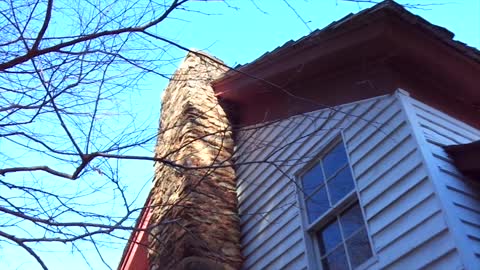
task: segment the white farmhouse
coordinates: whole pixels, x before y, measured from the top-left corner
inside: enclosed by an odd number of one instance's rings
[[[219,60],[199,52],[190,52],[165,91],[156,157],[154,187],[125,252],[119,269],[273,269],[311,270],[364,269],[480,269],[480,52],[452,39],[452,33],[409,12],[393,1],[384,1],[374,7],[344,18],[299,40],[289,42],[246,65],[229,70]]]

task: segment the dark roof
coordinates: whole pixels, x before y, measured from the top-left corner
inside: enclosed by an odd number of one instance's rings
[[[444,147],[446,151],[453,159],[457,168],[464,174],[475,180],[480,181],[480,140],[468,144],[452,145]]]
[[[355,14],[350,14],[337,21],[335,21],[322,29],[317,29],[310,34],[295,41],[291,40],[269,52],[265,53],[261,56],[248,64],[235,66],[235,69],[241,71],[249,67],[268,60],[268,59],[276,57],[293,49],[307,46],[311,43],[313,43],[319,38],[332,32],[345,25],[359,25],[368,23],[375,16],[387,13],[393,13],[399,16],[399,17],[413,26],[419,27],[432,36],[475,61],[480,63],[480,51],[473,47],[459,41],[454,40],[454,34],[446,28],[435,25],[422,18],[410,12],[401,5],[391,0],[386,0],[380,3]],[[222,78],[226,78],[239,72],[235,71],[236,70],[231,70]]]

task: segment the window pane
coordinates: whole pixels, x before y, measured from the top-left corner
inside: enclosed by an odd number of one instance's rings
[[[341,242],[342,242],[342,239],[339,226],[337,219],[336,219],[320,231],[317,234],[318,239],[321,253],[323,255],[329,252],[333,249]]]
[[[329,180],[328,185],[331,200],[333,205],[343,198],[346,195],[354,189],[354,185],[353,181],[349,167],[346,167],[340,171],[333,179]]]
[[[325,175],[328,178],[344,165],[347,164],[348,160],[346,154],[343,144],[344,143],[340,143],[332,149],[323,159],[323,163]]]
[[[327,195],[325,187],[322,187],[316,192],[312,195],[312,197],[307,200],[306,203],[308,218],[309,222],[311,222],[326,212],[329,208],[329,204]]]
[[[348,264],[343,245],[341,245],[336,249],[329,255],[326,258],[322,259],[323,270],[348,270]]]
[[[352,267],[356,268],[372,256],[372,254],[367,235],[365,228],[351,238],[346,242],[350,260]]]
[[[363,218],[360,207],[359,207],[358,203],[357,203],[349,209],[342,214],[340,218],[343,232],[345,238],[347,238],[351,235],[356,231],[365,226],[363,219]]]
[[[320,164],[317,164],[312,168],[305,174],[303,175],[302,180],[302,184],[304,195],[307,196],[311,194],[316,188],[322,184],[323,184],[324,178],[323,180],[323,175]]]

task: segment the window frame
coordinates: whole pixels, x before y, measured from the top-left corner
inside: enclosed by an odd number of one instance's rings
[[[357,270],[361,270],[365,269],[378,261],[377,255],[373,245],[373,241],[366,221],[365,214],[360,198],[360,196],[350,160],[350,158],[342,131],[338,135],[334,136],[327,141],[313,158],[295,174],[297,185],[297,197],[300,207],[302,223],[304,234],[304,241],[306,245],[306,253],[309,269],[323,269],[321,260],[323,256],[321,255],[318,238],[314,235],[323,228],[330,222],[338,217],[353,205],[358,204],[361,212],[371,251],[372,256],[360,265],[352,269]],[[346,153],[347,160],[347,164],[337,171],[336,173],[347,167],[350,172],[354,183],[353,190],[349,192],[324,213],[311,222],[309,220],[307,211],[305,194],[302,189],[303,188],[302,177],[309,171],[317,165],[319,161],[327,155],[333,149],[341,143]],[[342,245],[345,245],[346,239],[342,235]],[[313,195],[321,187],[318,187],[309,195]],[[330,202],[331,201],[329,192],[326,192]],[[328,181],[324,178],[326,188]],[[322,164],[322,174],[324,169]],[[350,262],[348,262],[350,268]]]

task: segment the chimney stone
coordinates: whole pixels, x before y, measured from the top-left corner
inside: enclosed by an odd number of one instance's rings
[[[152,191],[152,218],[150,223],[149,250],[150,270],[185,270],[189,269],[228,270],[240,269],[243,260],[240,251],[240,229],[237,209],[236,180],[232,157],[234,148],[231,126],[209,83],[225,73],[226,69],[219,60],[200,52],[190,52],[174,75],[163,94],[159,132],[155,152],[155,157],[169,162],[155,162],[154,185]]]

